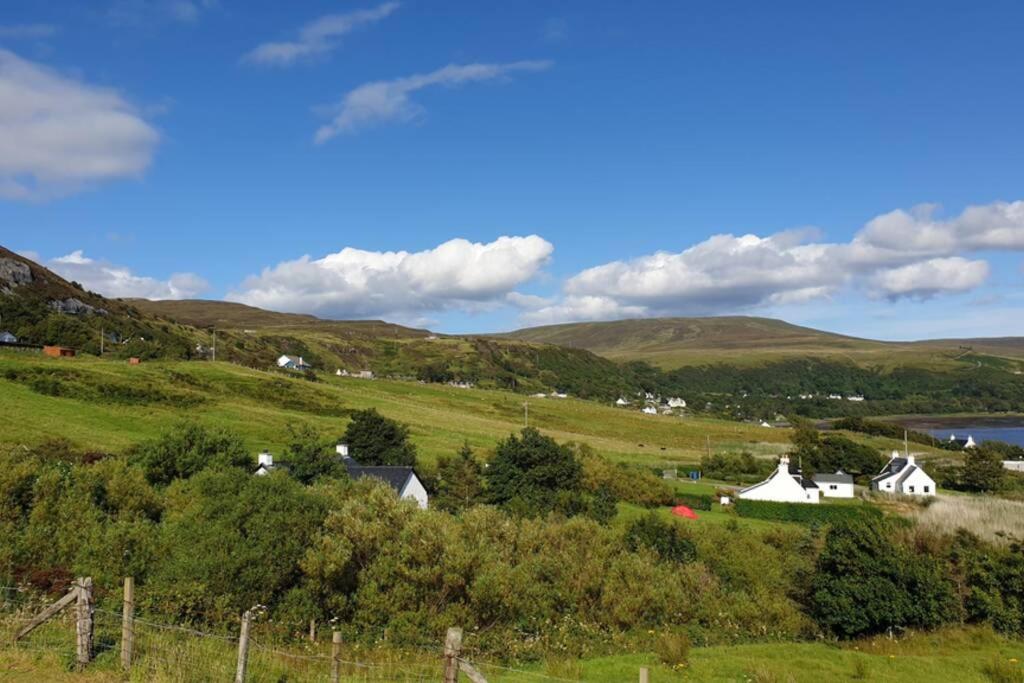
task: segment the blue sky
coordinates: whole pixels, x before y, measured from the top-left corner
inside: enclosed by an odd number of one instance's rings
[[[99,0],[93,3],[10,2],[0,12],[0,241],[107,295],[222,298],[339,318],[378,317],[452,332],[497,330],[564,320],[688,314],[763,314],[847,333],[895,340],[933,336],[1024,335],[1024,179],[1022,5],[1018,3],[622,2],[261,2],[233,0]]]

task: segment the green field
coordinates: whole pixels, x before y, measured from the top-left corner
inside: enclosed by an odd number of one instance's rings
[[[721,420],[656,416],[575,399],[532,399],[507,392],[453,387],[409,381],[367,380],[330,376],[315,384],[294,375],[254,370],[220,362],[156,361],[130,367],[126,362],[83,357],[57,360],[30,353],[0,352],[0,442],[35,444],[50,438],[66,437],[82,448],[115,451],[157,434],[182,416],[238,431],[252,449],[282,447],[289,423],[307,422],[332,435],[343,432],[349,411],[372,407],[411,426],[412,437],[426,463],[455,450],[466,440],[475,448],[491,449],[498,440],[523,427],[525,402],[529,402],[529,423],[561,441],[584,441],[609,458],[658,466],[669,463],[694,464],[705,450],[708,438],[713,450],[746,450],[766,456],[780,453],[789,441],[788,429],[771,429]],[[143,394],[117,396],[118,388]]]

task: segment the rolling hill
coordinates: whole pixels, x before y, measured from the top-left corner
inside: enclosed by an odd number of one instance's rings
[[[527,328],[501,335],[501,337],[587,350],[617,361],[645,361],[664,369],[712,363],[735,365],[753,365],[797,358],[829,358],[882,369],[905,366],[942,369],[955,366],[959,358],[972,352],[1013,359],[1024,359],[1024,338],[937,340],[909,342],[885,342],[847,336],[794,325],[780,320],[740,316],[721,317],[636,319],[602,322],[585,322]]]

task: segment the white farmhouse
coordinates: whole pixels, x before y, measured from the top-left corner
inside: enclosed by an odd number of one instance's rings
[[[818,504],[820,493],[818,485],[814,481],[804,478],[800,472],[794,473],[790,471],[790,461],[788,456],[783,456],[779,462],[778,468],[764,481],[741,490],[738,495],[739,499],[779,502]]]
[[[1024,472],[1024,460],[1003,460],[1002,463],[1004,469],[1017,472]]]
[[[814,475],[813,479],[821,491],[821,495],[827,498],[854,498],[854,480],[852,475],[847,474],[840,469],[833,474],[818,474]]]
[[[681,398],[677,397],[672,397],[668,399],[667,404],[670,408],[686,408],[687,405],[685,400]]]
[[[893,451],[891,458],[879,475],[873,478],[870,485],[873,491],[918,496],[933,496],[937,493],[935,481],[916,464],[914,455],[909,453],[902,457],[897,451]]]
[[[296,356],[282,355],[277,360],[277,364],[278,368],[301,370],[311,369],[312,366],[306,363],[301,356]]]
[[[340,442],[335,449],[344,464],[351,479],[374,478],[383,482],[393,489],[400,498],[414,500],[420,509],[427,509],[429,501],[428,493],[412,467],[404,466],[361,466],[349,454],[348,445]]]
[[[643,414],[656,415],[658,414],[657,409],[653,406],[645,406],[642,410]]]
[[[266,476],[276,469],[283,469],[287,471],[287,465],[281,462],[275,463],[272,455],[268,450],[264,449],[258,456],[258,466],[254,473],[257,476]]]
[[[620,397],[615,401],[615,405],[620,406],[624,406],[629,405],[629,401],[625,400],[624,398]]]
[[[962,449],[971,448],[975,448],[977,445],[971,434],[966,439],[962,438],[958,438],[955,434],[951,434],[949,441],[952,445],[960,447]]]

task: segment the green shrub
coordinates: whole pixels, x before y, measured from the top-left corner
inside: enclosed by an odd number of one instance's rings
[[[686,633],[666,633],[659,636],[655,643],[655,652],[661,662],[673,668],[688,665],[691,646],[691,638]]]
[[[713,497],[707,494],[698,495],[690,494],[676,494],[674,504],[687,506],[695,510],[709,511],[712,509]]]
[[[828,524],[844,521],[868,519],[880,519],[882,515],[881,509],[868,505],[851,506],[847,505],[783,503],[779,502],[759,501],[739,499],[735,503],[735,510],[739,516],[748,518],[809,524]]]
[[[996,657],[983,665],[981,671],[987,678],[995,683],[1024,683],[1024,671],[1019,662]]]

